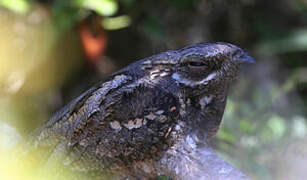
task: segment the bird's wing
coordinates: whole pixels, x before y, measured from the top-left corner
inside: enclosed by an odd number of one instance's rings
[[[131,76],[121,74],[115,76],[109,81],[105,82],[100,86],[90,90],[83,94],[53,118],[39,131],[35,138],[34,146],[45,149],[51,147],[52,151],[48,150],[49,154],[49,159],[59,159],[58,154],[65,154],[66,158],[60,158],[63,164],[69,164],[78,169],[116,168],[125,164],[144,159],[155,155],[165,148],[170,144],[169,139],[170,133],[175,123],[179,116],[179,108],[177,100],[172,94],[160,88],[148,84],[141,81],[133,81]]]
[[[26,154],[34,154],[35,158],[38,154],[38,159],[41,159],[42,162],[45,162],[52,153],[64,145],[60,144],[66,144],[70,143],[69,135],[71,136],[80,128],[81,124],[85,122],[90,119],[92,115],[96,113],[99,109],[100,104],[108,97],[110,93],[124,86],[132,81],[132,77],[123,73],[121,74],[112,76],[104,81],[98,84],[85,92],[78,97],[73,100],[59,111],[52,116],[49,121],[46,122],[46,124],[36,130],[28,137],[26,141],[21,144],[21,147],[26,146],[25,148]]]

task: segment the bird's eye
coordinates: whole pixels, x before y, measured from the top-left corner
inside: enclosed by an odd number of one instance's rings
[[[199,67],[204,66],[206,66],[206,64],[202,62],[189,62],[189,66]]]

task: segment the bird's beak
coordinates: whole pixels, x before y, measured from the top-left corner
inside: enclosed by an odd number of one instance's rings
[[[255,63],[254,59],[246,53],[243,53],[242,55],[237,58],[233,59],[233,61],[239,64],[251,63]]]

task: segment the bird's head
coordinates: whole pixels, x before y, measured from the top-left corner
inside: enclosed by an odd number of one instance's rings
[[[145,68],[147,64],[151,80],[152,79],[171,78],[177,82],[181,87],[196,90],[200,93],[213,91],[222,86],[225,87],[234,79],[238,76],[239,68],[241,64],[248,63],[253,63],[254,61],[248,54],[238,47],[228,43],[218,42],[216,43],[201,43],[174,50],[169,51],[150,57],[148,61],[144,61]],[[198,93],[194,91],[193,93]]]
[[[153,56],[142,61],[142,68],[146,71],[148,76],[145,76],[149,82],[172,93],[180,98],[180,107],[184,107],[181,113],[185,118],[186,127],[193,131],[190,132],[205,132],[207,137],[212,137],[217,131],[222,118],[225,107],[228,88],[231,82],[238,76],[241,63],[242,64],[255,62],[249,55],[240,48],[234,45],[227,43],[218,42],[216,43],[202,43],[184,47],[180,49],[167,51]],[[187,116],[184,114],[190,114]]]

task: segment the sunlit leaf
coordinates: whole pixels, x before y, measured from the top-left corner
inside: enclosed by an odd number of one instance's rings
[[[109,30],[114,30],[121,29],[127,27],[131,24],[131,18],[129,16],[123,15],[124,16],[120,16],[111,18],[104,18],[102,22],[102,27],[103,25],[104,29]]]
[[[269,128],[270,128],[273,134],[272,134],[274,139],[275,137],[276,139],[281,138],[284,134],[286,130],[286,124],[284,120],[284,119],[279,116],[275,115],[274,115],[270,118],[272,119],[269,119],[267,123]]]
[[[26,0],[0,0],[0,5],[5,7],[15,12],[16,13],[18,13],[23,14],[28,12],[30,8],[30,3]]]
[[[97,13],[103,16],[110,16],[116,13],[117,9],[118,9],[118,5],[116,1],[114,0],[78,0],[74,2],[77,6],[87,8],[93,10]]]

